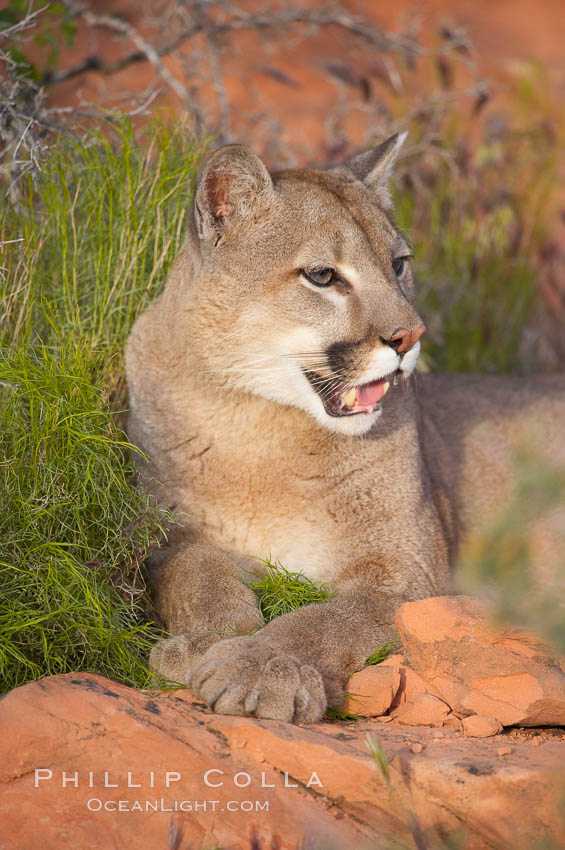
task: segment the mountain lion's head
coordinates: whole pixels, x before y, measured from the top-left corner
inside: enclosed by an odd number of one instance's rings
[[[329,170],[289,170],[271,174],[249,147],[234,145],[223,147],[210,156],[197,185],[192,208],[190,226],[192,249],[199,258],[199,268],[191,286],[191,335],[204,375],[227,391],[235,388],[304,410],[326,428],[349,435],[365,433],[377,421],[393,376],[408,376],[416,366],[424,325],[412,305],[413,285],[409,247],[386,213],[391,201],[386,184],[405,135],[393,137],[376,148]]]

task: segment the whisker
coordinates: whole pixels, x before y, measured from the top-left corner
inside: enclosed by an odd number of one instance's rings
[[[325,378],[321,377],[317,380],[310,380],[311,384],[317,386],[322,386],[326,383],[334,381],[340,381],[346,384],[347,382],[343,380],[343,376],[338,373],[334,373],[334,374]]]
[[[339,382],[339,378],[334,377],[323,380],[317,381],[310,381],[311,385],[315,387],[320,391],[324,390],[329,386],[333,385]]]
[[[241,375],[258,375],[256,376],[271,374],[282,374],[291,375],[295,371],[285,366],[272,366],[274,367],[256,368],[251,368],[235,370],[234,371]]]
[[[279,357],[294,357],[294,355],[266,355],[266,356],[252,360],[244,361],[240,363],[219,369],[209,370],[200,370],[198,374],[210,374],[237,371],[250,367],[260,365],[266,361],[271,360],[275,360]],[[312,354],[312,359],[308,364],[313,368],[322,368],[326,365],[325,361],[321,361],[318,356],[315,360]],[[279,368],[283,368],[281,365]]]
[[[335,380],[323,389],[319,394],[322,399],[326,399],[335,393],[341,391],[343,388],[343,384],[339,379],[335,379]]]
[[[263,387],[272,387],[276,390],[276,378],[293,375],[293,365],[297,366],[303,370],[307,369],[312,373],[308,379],[311,386],[324,402],[335,393],[348,391],[352,386],[350,378],[345,378],[340,370],[334,371],[329,375],[324,376],[316,373],[317,369],[328,370],[327,355],[325,351],[310,351],[308,352],[293,352],[264,355],[232,364],[228,367],[212,370],[204,370],[208,374],[216,374],[233,375],[234,380],[218,385],[215,388],[225,390],[235,389],[246,390],[246,379],[258,379],[262,381]]]
[[[285,353],[278,355],[283,357],[298,358],[306,358],[314,356],[317,357],[322,357],[327,360],[327,355],[325,351],[321,350],[319,351],[297,352]]]

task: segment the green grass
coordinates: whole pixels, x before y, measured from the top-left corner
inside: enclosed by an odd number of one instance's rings
[[[383,662],[388,656],[392,654],[395,648],[399,646],[399,642],[393,640],[388,642],[374,652],[366,659],[365,664],[367,666],[377,665]]]
[[[63,140],[45,153],[34,183],[28,175],[0,199],[0,500],[0,677],[3,690],[46,674],[78,670],[95,671],[137,686],[148,684],[147,648],[157,635],[140,567],[149,546],[160,537],[167,517],[155,510],[133,486],[132,450],[122,429],[126,399],[122,349],[133,321],[160,290],[184,234],[195,168],[201,148],[193,144],[180,126],[147,128],[140,146],[129,123],[115,121],[105,137]],[[518,341],[532,295],[534,233],[516,249],[504,204],[493,207],[492,215],[475,217],[471,199],[483,192],[482,184],[459,175],[455,181],[439,169],[426,204],[412,186],[398,191],[398,219],[410,230],[422,282],[421,300],[429,327],[427,354],[431,367],[508,371],[514,367]],[[268,563],[266,577],[255,586],[265,621],[308,602],[323,602],[331,596],[329,589]],[[493,186],[493,168],[485,152],[480,166],[487,188]],[[511,186],[517,181],[515,161],[496,175]],[[521,196],[511,194],[512,217],[522,216]],[[367,659],[376,664],[384,649]]]
[[[28,179],[15,206],[2,199],[1,225],[5,240],[22,240],[4,247],[4,282],[0,286],[3,307],[0,344],[7,346],[16,341],[40,338],[47,344],[64,345],[66,334],[85,339],[89,347],[110,354],[120,353],[133,321],[159,291],[184,234],[197,153],[180,126],[170,130],[157,125],[149,135],[148,150],[140,150],[129,122],[118,123],[111,137],[88,138],[82,143],[62,140],[45,155],[36,186]]]
[[[366,745],[368,750],[384,780],[388,787],[390,785],[390,764],[388,758],[376,736],[368,733],[366,735]]]
[[[327,706],[323,719],[328,722],[356,722],[364,718],[359,715],[346,711],[337,706]],[[352,696],[346,692],[345,697]]]
[[[249,585],[258,598],[259,608],[266,624],[276,617],[294,610],[307,604],[324,602],[332,598],[333,592],[323,583],[316,583],[300,572],[291,572],[279,563],[273,563],[269,560],[259,559],[265,567],[265,576]]]
[[[147,673],[142,659],[156,633],[143,619],[143,606],[137,602],[144,589],[139,569],[144,552],[158,531],[162,518],[131,485],[127,452],[131,448],[115,424],[95,379],[103,367],[103,359],[80,344],[69,343],[55,355],[45,347],[22,345],[0,355],[0,439],[2,466],[0,584],[3,590],[0,605],[0,678],[4,688],[20,684],[31,678],[79,669],[102,672],[124,681],[145,682]]]
[[[514,217],[509,204],[504,204],[483,218],[471,219],[469,212],[474,206],[469,186],[463,185],[459,196],[448,175],[440,174],[426,213],[429,231],[425,238],[421,237],[421,224],[414,221],[419,213],[417,198],[404,193],[397,204],[399,220],[410,233],[416,230],[414,263],[418,276],[417,304],[425,318],[428,331],[423,339],[424,353],[434,371],[481,372],[507,373],[516,371],[521,333],[535,292],[537,274],[525,253],[512,257],[510,241]]]
[[[162,285],[184,232],[196,152],[179,128],[170,132],[158,127],[146,153],[137,146],[130,126],[122,123],[112,137],[75,144],[63,141],[46,156],[36,186],[30,181],[20,187],[16,205],[3,198],[0,225],[4,244],[2,259],[0,357],[0,680],[3,691],[46,674],[88,669],[140,687],[148,682],[147,650],[156,637],[140,567],[149,546],[160,537],[165,515],[155,510],[133,486],[132,448],[116,423],[125,403],[122,350],[131,323]]]
[[[555,180],[555,143],[546,127],[531,127],[531,123],[507,131],[502,138],[483,143],[474,150],[465,147],[465,142],[447,129],[434,157],[432,148],[416,162],[410,164],[395,198],[395,214],[399,225],[409,236],[415,255],[413,263],[417,276],[416,304],[425,319],[427,331],[422,340],[424,357],[432,371],[508,373],[535,371],[539,366],[534,357],[521,351],[522,333],[536,295],[540,274],[539,255],[544,238],[541,214]]]

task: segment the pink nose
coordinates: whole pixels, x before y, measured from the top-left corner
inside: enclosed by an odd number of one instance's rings
[[[425,325],[422,324],[412,331],[410,331],[404,328],[399,328],[394,332],[389,341],[389,345],[399,354],[405,353],[413,347],[426,330]]]

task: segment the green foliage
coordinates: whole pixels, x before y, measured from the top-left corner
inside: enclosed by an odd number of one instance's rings
[[[9,0],[9,1],[5,8],[0,11],[0,31],[8,28],[20,22],[27,14],[29,4],[24,0]]]
[[[361,716],[343,710],[338,706],[328,706],[323,719],[329,722],[356,722],[360,720]],[[345,696],[351,699],[352,695],[346,692]]]
[[[365,661],[365,666],[370,666],[380,664],[392,653],[398,644],[398,641],[393,640],[388,642],[371,654]]]
[[[0,538],[3,542],[0,564],[1,601],[0,606],[0,680],[6,689],[34,677],[79,669],[110,673],[115,678],[145,683],[147,672],[141,658],[155,634],[149,622],[144,622],[136,599],[143,589],[138,563],[160,527],[162,518],[131,485],[132,471],[126,453],[132,448],[115,425],[97,381],[104,370],[104,359],[72,341],[72,336],[55,354],[43,347],[20,346],[0,354],[0,451],[2,458],[2,485],[0,497]]]
[[[555,535],[560,542],[548,543],[554,551],[565,551],[565,524],[563,510],[565,503],[565,468],[549,465],[541,459],[538,451],[530,446],[524,446],[516,451],[515,460],[517,484],[506,508],[488,523],[471,543],[463,559],[460,570],[461,583],[466,590],[485,595],[493,601],[500,619],[535,631],[543,636],[561,652],[565,652],[565,620],[563,609],[565,582],[565,563],[558,561],[554,553],[549,552],[545,561],[543,576],[536,572],[534,552],[537,538],[546,534]]]
[[[422,339],[424,358],[432,371],[511,373],[535,369],[538,364],[520,359],[520,342],[539,278],[538,255],[543,239],[539,213],[545,203],[555,176],[555,142],[546,126],[533,126],[531,114],[528,129],[508,130],[470,150],[447,126],[436,147],[431,146],[414,162],[410,163],[395,197],[395,210],[398,223],[409,235],[415,255],[413,263],[417,277],[416,304],[425,319],[428,331]]]
[[[250,585],[256,594],[259,602],[259,607],[265,622],[269,622],[276,617],[294,610],[308,604],[324,602],[331,598],[333,594],[324,583],[315,583],[300,572],[291,572],[279,563],[273,563],[269,560],[258,559],[265,565],[265,576]]]
[[[23,187],[17,209],[3,199],[0,222],[6,240],[20,240],[4,246],[3,265],[7,268],[0,285],[0,301],[4,306],[0,334],[0,346],[40,336],[47,345],[68,334],[86,340],[89,346],[110,355],[121,354],[129,329],[136,317],[151,302],[162,285],[184,235],[194,166],[198,154],[184,138],[182,125],[170,130],[158,125],[149,132],[151,142],[144,153],[138,145],[130,122],[116,122],[114,136],[72,141],[61,138],[45,158],[36,186],[30,178]],[[44,303],[48,304],[54,321],[48,321]]]
[[[388,758],[381,745],[375,735],[367,734],[366,737],[366,744],[368,750],[387,785],[390,785],[390,767]]]
[[[37,0],[10,0],[6,7],[0,11],[0,31],[20,23],[31,13],[38,12],[32,37],[34,43],[43,53],[41,65],[31,61],[25,47],[25,42],[30,36],[19,33],[19,43],[9,46],[10,57],[18,64],[20,76],[27,76],[36,82],[40,81],[46,71],[53,71],[58,65],[62,41],[66,46],[72,46],[76,35],[77,27],[75,18],[63,3],[59,2],[44,3]]]
[[[29,180],[16,210],[4,197],[0,218],[4,244],[0,290],[0,488],[0,676],[3,690],[43,675],[80,669],[94,671],[138,686],[149,681],[144,659],[157,634],[151,622],[140,566],[150,544],[160,538],[166,517],[133,487],[132,448],[113,415],[125,405],[122,349],[131,324],[162,284],[182,237],[196,152],[183,140],[182,131],[157,128],[146,154],[136,144],[130,124],[119,124],[113,140],[105,138],[82,144],[62,140],[46,158],[36,186]]]

